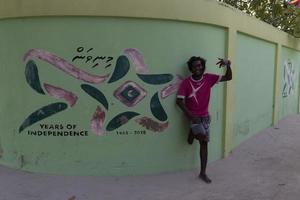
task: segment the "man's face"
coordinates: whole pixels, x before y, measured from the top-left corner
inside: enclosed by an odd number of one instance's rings
[[[196,60],[198,61],[194,61],[192,64],[191,71],[193,75],[197,76],[201,76],[204,72],[204,67],[202,65],[200,60]]]

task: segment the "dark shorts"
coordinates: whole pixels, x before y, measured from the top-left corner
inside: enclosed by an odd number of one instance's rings
[[[211,118],[210,116],[207,116],[203,117],[198,117],[192,122],[191,120],[190,125],[190,127],[193,134],[196,138],[203,136],[205,137],[207,141],[209,141],[210,133],[210,126]]]

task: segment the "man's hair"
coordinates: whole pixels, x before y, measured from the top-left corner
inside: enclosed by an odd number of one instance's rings
[[[204,58],[197,56],[199,57],[195,56],[194,56],[190,57],[190,58],[187,63],[188,65],[189,70],[191,70],[192,65],[194,61],[200,61],[202,66],[204,67],[204,72],[206,68],[206,60]]]

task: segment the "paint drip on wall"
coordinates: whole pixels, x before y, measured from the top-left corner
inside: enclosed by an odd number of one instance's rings
[[[1,140],[0,143],[0,158],[1,158],[3,154],[3,150],[1,144]]]

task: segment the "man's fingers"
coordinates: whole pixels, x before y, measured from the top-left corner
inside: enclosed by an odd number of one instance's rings
[[[217,58],[220,60],[215,64],[218,65],[219,65],[219,67],[230,65],[231,65],[231,61],[227,59],[223,58]]]

